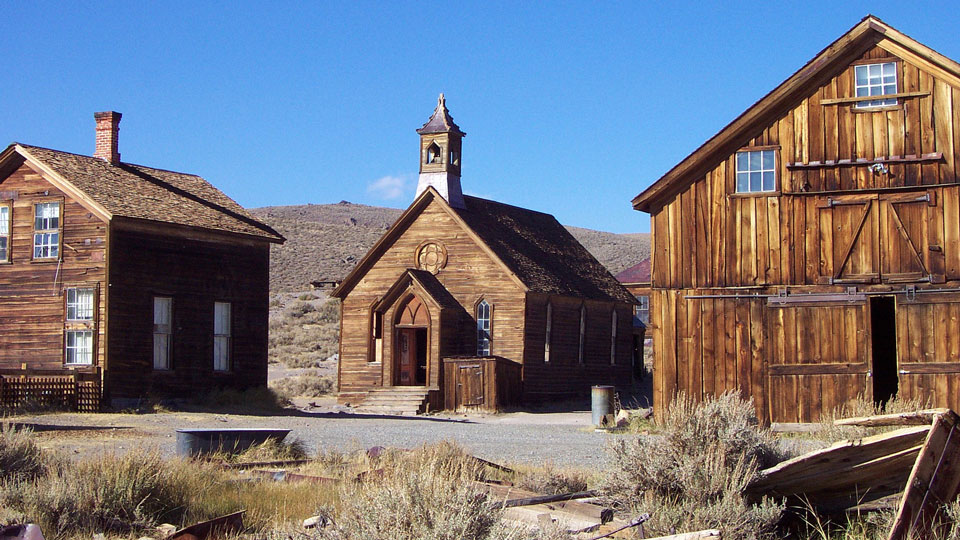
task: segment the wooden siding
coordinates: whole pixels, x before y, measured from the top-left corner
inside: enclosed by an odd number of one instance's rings
[[[523,358],[523,336],[524,294],[514,279],[479,246],[466,233],[436,202],[431,202],[395,242],[384,252],[343,300],[339,373],[339,390],[343,396],[357,395],[372,387],[392,385],[390,377],[394,354],[392,325],[393,311],[384,314],[383,362],[372,362],[370,331],[372,307],[396,282],[408,268],[415,268],[415,251],[422,243],[429,240],[441,242],[447,250],[448,263],[436,276],[463,310],[441,320],[435,308],[431,308],[431,329],[442,328],[443,350],[435,332],[431,332],[428,372],[428,386],[440,387],[440,355],[476,354],[475,304],[482,298],[492,305],[492,354],[515,360]]]
[[[529,402],[552,394],[584,394],[593,384],[610,384],[624,387],[632,383],[632,334],[633,306],[622,304],[617,305],[575,298],[528,294],[526,306],[526,341],[524,363],[524,399]],[[551,354],[549,362],[545,361],[546,307],[548,300],[552,305]],[[616,362],[611,366],[610,355],[612,312],[615,306],[618,313]],[[583,363],[579,358],[580,324],[580,309],[583,304],[587,309]]]
[[[216,387],[249,387],[266,385],[267,357],[269,244],[262,241],[241,241],[227,238],[214,242],[126,224],[111,230],[110,283],[109,361],[105,375],[105,391],[110,398],[171,397],[192,397]],[[173,329],[171,351],[171,370],[153,370],[153,296],[173,297]],[[231,369],[227,372],[215,372],[213,368],[213,342],[214,302],[231,302]]]
[[[12,203],[11,262],[0,266],[0,369],[20,369],[24,363],[30,369],[64,369],[65,287],[78,286],[100,289],[95,315],[96,321],[94,365],[103,365],[106,310],[103,292],[105,281],[106,224],[44,179],[39,173],[24,162],[5,178],[0,179],[0,203]],[[56,260],[33,261],[34,204],[43,202],[62,202],[61,263]]]
[[[503,410],[504,406],[512,405],[519,402],[522,394],[522,366],[518,363],[496,356],[489,357],[449,358],[444,360],[443,388],[444,408],[450,410],[482,410],[493,412]]]

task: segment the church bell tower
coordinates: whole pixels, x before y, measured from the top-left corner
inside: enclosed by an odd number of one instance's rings
[[[461,171],[461,156],[462,138],[466,135],[454,122],[445,104],[445,95],[441,93],[435,110],[429,120],[417,131],[420,135],[420,155],[419,178],[416,195],[417,197],[429,186],[434,187],[452,207],[465,208],[460,181]]]

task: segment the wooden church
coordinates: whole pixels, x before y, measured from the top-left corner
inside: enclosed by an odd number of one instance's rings
[[[733,390],[753,399],[760,417],[773,422],[816,422],[822,414],[862,396],[881,404],[894,396],[960,409],[960,65],[869,15],[632,200],[635,208],[651,214],[653,238],[651,324],[654,342],[654,407],[661,412],[678,391],[697,397]]]
[[[465,133],[453,122],[441,93],[435,112],[420,130],[420,174],[415,200],[331,295],[342,300],[338,399],[370,409],[411,413],[441,409],[477,408],[495,410],[505,405],[587,392],[591,384],[631,385],[633,360],[633,296],[551,215],[462,194],[461,186],[462,142]]]

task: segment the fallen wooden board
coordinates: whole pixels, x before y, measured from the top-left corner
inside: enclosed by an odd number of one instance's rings
[[[245,510],[244,510],[188,526],[167,536],[165,540],[204,540],[212,535],[234,533],[240,532],[243,528],[243,517]]]
[[[321,484],[328,484],[339,483],[340,479],[300,474],[282,470],[274,470],[276,471],[257,469],[245,471],[249,475],[281,482],[292,482],[303,481]]]
[[[555,523],[568,533],[596,531],[602,525],[598,520],[587,518],[579,515],[557,510],[546,505],[535,505],[529,506],[508,508],[504,510],[502,520],[523,524],[541,526],[544,520],[544,516]]]
[[[225,463],[221,464],[221,468],[232,469],[245,469],[271,467],[281,467],[306,464],[311,462],[313,460],[307,459],[299,459],[295,460],[288,460],[266,461],[255,462],[235,463]]]
[[[931,536],[931,526],[943,507],[956,499],[960,488],[960,428],[957,415],[949,410],[936,416],[930,433],[910,473],[897,515],[888,537],[889,540],[905,540],[913,538],[927,538]]]
[[[942,407],[938,409],[929,409],[904,413],[898,413],[861,417],[854,417],[834,420],[834,425],[839,426],[855,426],[870,427],[893,426],[926,425],[931,425],[937,415],[944,414],[950,410]]]
[[[525,506],[532,506],[531,501],[550,510],[577,515],[584,518],[595,520],[600,524],[613,520],[613,513],[612,509],[593,504],[573,500],[537,501],[536,499],[544,496],[538,493],[511,486],[503,486],[477,482],[475,485],[489,493],[491,497],[498,502],[503,502],[506,508],[519,506],[515,501],[520,501]]]
[[[654,537],[647,540],[696,540],[721,539],[722,535],[721,531],[716,529],[711,529],[709,530],[705,530],[668,536]]]
[[[783,462],[759,473],[757,478],[748,486],[747,492],[752,498],[768,495],[802,498],[819,509],[835,510],[883,497],[902,490],[906,482],[910,465],[914,462],[930,429],[927,425],[907,428],[865,438],[838,442],[830,447],[812,452]]]

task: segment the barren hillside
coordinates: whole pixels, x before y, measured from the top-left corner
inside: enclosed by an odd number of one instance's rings
[[[336,204],[281,206],[257,208],[250,211],[276,229],[288,239],[285,245],[272,247],[271,260],[271,291],[304,291],[313,280],[339,280],[349,272],[357,262],[401,214],[402,210],[355,204],[343,201]],[[649,257],[649,233],[616,234],[574,227],[566,228],[614,274]]]

